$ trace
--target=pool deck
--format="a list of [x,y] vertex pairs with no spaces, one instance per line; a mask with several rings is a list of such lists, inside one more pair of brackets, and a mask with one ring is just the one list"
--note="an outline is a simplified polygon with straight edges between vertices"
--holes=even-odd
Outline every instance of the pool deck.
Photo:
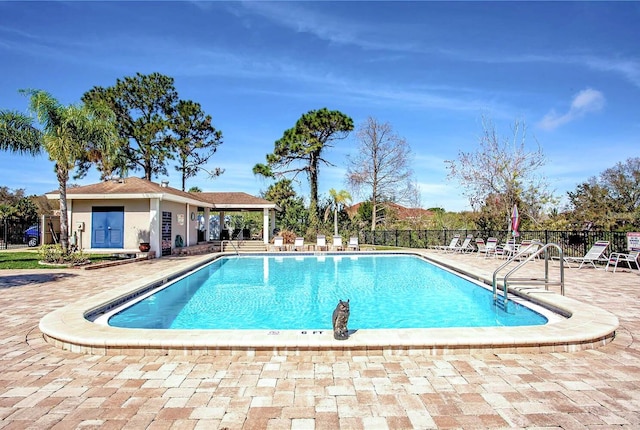
[[[614,339],[591,348],[572,351],[518,350],[488,351],[464,350],[437,356],[426,350],[397,354],[377,349],[360,349],[344,355],[322,350],[299,351],[294,354],[274,354],[272,350],[243,354],[171,355],[90,354],[67,351],[46,342],[39,327],[40,320],[49,313],[98,295],[106,295],[122,286],[168,273],[197,261],[201,256],[184,256],[145,261],[98,270],[22,270],[0,271],[0,302],[3,310],[0,316],[0,429],[71,429],[80,428],[183,429],[314,429],[543,428],[640,428],[640,344],[634,341],[640,337],[640,277],[637,272],[619,271],[614,273],[586,268],[566,270],[566,299],[600,307],[617,318],[619,325]],[[488,278],[501,261],[466,255],[429,253],[432,257],[479,277]],[[541,270],[542,262],[533,262],[529,268]]]

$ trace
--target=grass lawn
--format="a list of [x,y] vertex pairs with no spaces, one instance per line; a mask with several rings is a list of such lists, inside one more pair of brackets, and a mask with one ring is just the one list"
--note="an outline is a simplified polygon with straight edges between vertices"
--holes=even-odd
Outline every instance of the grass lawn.
[[[0,270],[9,269],[48,269],[63,268],[66,266],[60,266],[42,265],[38,263],[40,258],[38,252],[32,251],[23,251],[21,252],[0,252]],[[91,262],[106,261],[111,261],[118,258],[105,254],[90,254],[89,258]]]

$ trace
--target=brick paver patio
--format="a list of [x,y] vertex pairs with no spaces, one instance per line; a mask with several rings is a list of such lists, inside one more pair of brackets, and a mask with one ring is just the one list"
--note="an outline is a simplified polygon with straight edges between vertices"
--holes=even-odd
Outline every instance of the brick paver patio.
[[[139,357],[84,355],[61,350],[44,341],[37,322],[47,313],[79,299],[156,272],[194,257],[174,257],[96,270],[16,270],[0,272],[0,429],[295,429],[564,428],[640,428],[640,276],[635,272],[607,272],[591,269],[566,269],[566,296],[602,307],[618,316],[621,324],[614,341],[598,349],[567,353],[448,355],[384,355],[326,356],[301,353],[289,356],[149,356]],[[499,262],[467,255],[439,256],[486,277]]]

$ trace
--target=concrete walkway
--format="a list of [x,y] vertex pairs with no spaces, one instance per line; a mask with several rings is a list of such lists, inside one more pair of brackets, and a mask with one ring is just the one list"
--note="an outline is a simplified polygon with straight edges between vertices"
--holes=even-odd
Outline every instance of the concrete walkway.
[[[98,270],[0,270],[0,429],[295,429],[564,428],[640,428],[640,307],[640,276],[635,272],[607,272],[591,269],[566,269],[566,296],[605,308],[621,320],[615,341],[597,349],[568,353],[454,355],[364,355],[339,357],[304,354],[293,356],[106,356],[77,354],[55,348],[44,341],[38,327],[39,320],[49,312],[80,299],[184,263],[192,257],[172,257]],[[500,262],[467,255],[437,254],[436,257],[486,277]]]

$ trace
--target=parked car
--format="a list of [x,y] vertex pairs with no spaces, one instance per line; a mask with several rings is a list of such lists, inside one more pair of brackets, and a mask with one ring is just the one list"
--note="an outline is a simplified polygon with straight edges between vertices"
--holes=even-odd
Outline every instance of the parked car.
[[40,230],[38,225],[33,225],[28,228],[24,233],[24,237],[23,241],[30,247],[34,247],[38,245],[40,241]]

